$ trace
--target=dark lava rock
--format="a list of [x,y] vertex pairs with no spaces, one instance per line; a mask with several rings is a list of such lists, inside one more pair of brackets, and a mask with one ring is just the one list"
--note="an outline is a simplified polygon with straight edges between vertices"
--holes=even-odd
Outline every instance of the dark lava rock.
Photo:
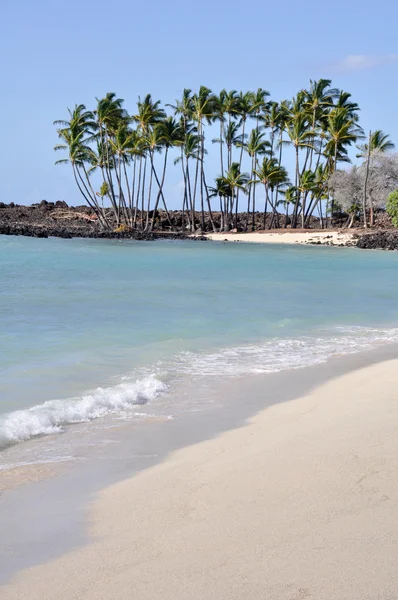
[[357,247],[364,249],[375,249],[394,250],[398,250],[398,232],[390,231],[378,231],[378,232],[360,235],[358,238]]
[[64,201],[59,200],[55,202],[55,207],[63,209],[61,208],[67,209],[69,208],[67,203]]

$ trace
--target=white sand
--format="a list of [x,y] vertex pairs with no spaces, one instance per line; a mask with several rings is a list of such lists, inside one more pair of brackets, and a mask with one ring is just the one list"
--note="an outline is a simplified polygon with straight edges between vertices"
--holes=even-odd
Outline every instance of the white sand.
[[346,230],[342,231],[304,231],[288,230],[283,232],[277,231],[273,232],[243,233],[206,233],[206,237],[214,241],[233,241],[259,243],[290,244],[306,244],[319,241],[323,244],[338,245],[349,243],[355,243],[354,234]]
[[175,452],[166,462],[105,490],[94,504],[90,516],[92,543],[48,564],[25,571],[10,585],[0,589],[1,600],[70,600],[74,599],[115,600],[392,600],[398,597],[398,393],[397,380],[398,364],[396,360],[378,364],[344,376],[319,388],[306,397],[272,407],[260,413],[246,426],[223,434],[215,439]]

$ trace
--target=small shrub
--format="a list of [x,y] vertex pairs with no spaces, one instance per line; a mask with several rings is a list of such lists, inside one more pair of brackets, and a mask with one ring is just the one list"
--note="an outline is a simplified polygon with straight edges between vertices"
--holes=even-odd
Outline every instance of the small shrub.
[[398,227],[398,190],[395,190],[389,194],[386,205],[386,210],[390,217],[391,217],[392,223],[394,227]]
[[121,225],[113,231],[116,233],[126,233],[131,231],[131,228],[128,226],[124,224],[121,224]]

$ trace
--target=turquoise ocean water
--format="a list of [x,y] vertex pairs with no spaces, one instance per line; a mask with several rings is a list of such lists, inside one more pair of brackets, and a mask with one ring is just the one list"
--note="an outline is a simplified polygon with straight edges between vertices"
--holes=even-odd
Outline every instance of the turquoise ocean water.
[[323,362],[332,355],[363,350],[398,339],[398,254],[322,247],[193,242],[130,242],[126,241],[39,239],[0,236],[0,447],[4,451],[33,439],[57,438],[58,433],[72,431],[78,422],[96,428],[112,419],[112,423],[159,414],[170,417],[178,413],[178,403],[173,403],[173,392],[185,386],[206,387],[216,380],[251,374],[271,372]]

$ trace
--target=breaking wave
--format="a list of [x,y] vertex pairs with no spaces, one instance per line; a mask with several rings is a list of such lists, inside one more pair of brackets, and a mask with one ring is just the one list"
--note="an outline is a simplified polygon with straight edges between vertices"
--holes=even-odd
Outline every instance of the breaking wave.
[[10,444],[27,440],[35,436],[61,432],[63,427],[70,424],[87,422],[102,417],[130,410],[136,405],[146,404],[167,390],[167,385],[152,375],[140,380],[125,382],[115,386],[106,388],[98,388],[92,392],[81,396],[62,400],[51,400],[27,409],[18,410],[0,418],[0,448]]

